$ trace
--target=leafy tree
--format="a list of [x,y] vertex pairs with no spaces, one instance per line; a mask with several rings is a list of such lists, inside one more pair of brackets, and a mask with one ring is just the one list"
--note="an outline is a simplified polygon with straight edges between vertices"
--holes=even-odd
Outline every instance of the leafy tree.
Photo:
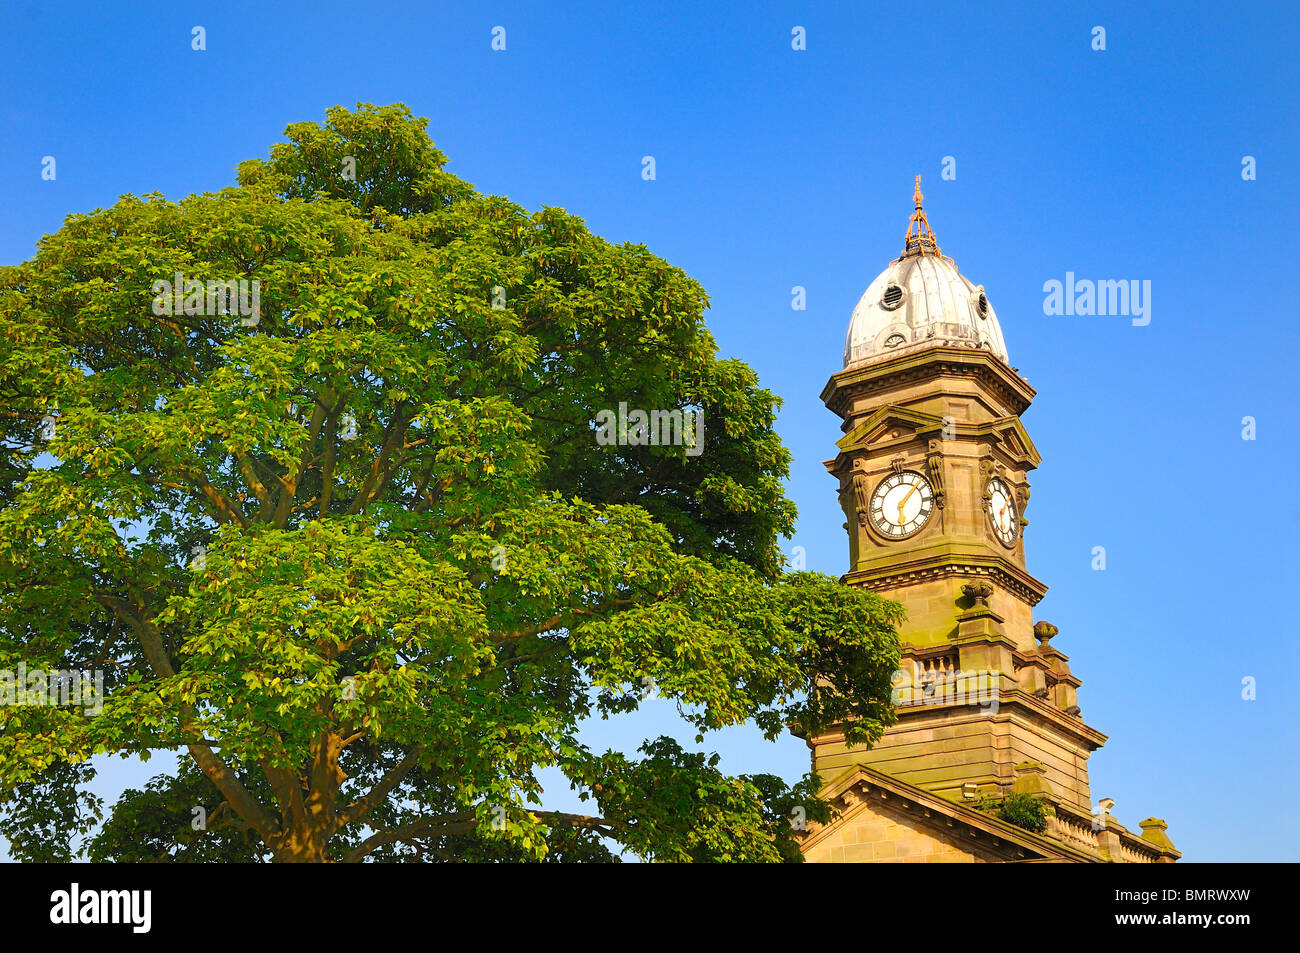
[[[751,720],[769,737],[847,722],[851,741],[874,741],[887,723],[900,608],[816,574],[785,572],[777,538],[791,534],[795,512],[781,490],[789,458],[773,429],[777,401],[742,362],[717,359],[699,285],[637,244],[609,245],[560,208],[530,214],[443,171],[445,159],[404,106],[329,109],[326,124],[293,124],[267,159],[241,164],[237,187],[181,199],[126,196],[111,208],[72,217],[25,262],[0,273],[0,667],[105,670],[102,713],[66,706],[0,708],[0,794],[15,855],[30,858],[88,835],[88,856],[102,860],[610,860],[610,844],[650,859],[797,860],[788,814],[796,803],[824,820],[812,778],[789,790],[775,777],[727,777],[711,759],[658,738],[634,756],[590,751],[577,738],[581,721],[635,710],[651,684],[700,733]],[[635,409],[702,409],[706,426],[701,454],[679,445],[599,445],[592,420],[622,400]],[[85,789],[93,755],[145,756],[179,749],[183,768],[124,795],[102,825]],[[210,293],[177,308],[162,285],[180,272],[183,281],[259,281],[257,313]],[[589,815],[542,810],[536,770],[556,765],[593,808]],[[198,806],[208,809],[207,831],[190,826]]]

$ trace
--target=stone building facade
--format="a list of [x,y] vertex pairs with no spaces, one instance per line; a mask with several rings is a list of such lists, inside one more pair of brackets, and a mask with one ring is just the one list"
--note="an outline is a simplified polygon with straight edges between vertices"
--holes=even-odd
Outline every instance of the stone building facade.
[[[1053,640],[1058,629],[1033,615],[1047,588],[1026,570],[1025,547],[1031,472],[1041,459],[1020,419],[1036,393],[1011,364],[996,313],[983,288],[969,282],[941,252],[924,214],[919,176],[903,252],[871,284],[852,314],[842,369],[831,377],[822,399],[843,422],[836,455],[825,466],[837,480],[849,538],[850,568],[842,580],[902,603],[909,615],[900,633],[905,649],[894,698],[899,720],[871,750],[847,746],[838,730],[805,741],[840,817],[829,825],[805,832],[802,850],[809,861],[908,862],[999,861],[1172,862],[1180,858],[1159,819],[1147,818],[1135,835],[1109,815],[1109,801],[1093,811],[1087,760],[1107,737],[1083,721],[1077,695],[1080,681]],[[1000,819],[997,808],[1012,794],[1040,801],[1046,827],[1038,833]]]

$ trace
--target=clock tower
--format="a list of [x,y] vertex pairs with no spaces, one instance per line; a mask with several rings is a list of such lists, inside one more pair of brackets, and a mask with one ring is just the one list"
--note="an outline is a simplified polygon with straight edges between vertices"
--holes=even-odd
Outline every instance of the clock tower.
[[1021,420],[1036,392],[1010,363],[997,315],[982,285],[972,284],[941,251],[923,210],[919,175],[902,253],[871,283],[852,314],[841,370],[832,376],[821,397],[843,422],[835,456],[825,464],[837,481],[849,539],[849,569],[842,580],[903,604],[908,616],[899,633],[905,649],[894,695],[899,720],[872,749],[848,748],[837,731],[809,740],[815,769],[825,780],[861,764],[944,799],[960,801],[1026,789],[1049,791],[1057,802],[1091,812],[1087,759],[1106,737],[1083,722],[1067,657],[1050,642],[1057,629],[1033,615],[1047,588],[1025,568],[1031,474],[1041,459]]

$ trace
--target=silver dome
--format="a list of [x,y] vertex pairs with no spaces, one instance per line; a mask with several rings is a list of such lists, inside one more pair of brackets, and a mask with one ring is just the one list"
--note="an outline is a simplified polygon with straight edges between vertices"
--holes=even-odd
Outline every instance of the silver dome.
[[894,261],[870,284],[852,313],[845,346],[844,363],[846,368],[883,360],[931,346],[944,345],[987,349],[1009,364],[1009,358],[996,313],[980,285],[976,286],[959,273],[952,260],[942,255],[922,209],[918,175],[915,196],[916,210],[909,223],[904,254]]

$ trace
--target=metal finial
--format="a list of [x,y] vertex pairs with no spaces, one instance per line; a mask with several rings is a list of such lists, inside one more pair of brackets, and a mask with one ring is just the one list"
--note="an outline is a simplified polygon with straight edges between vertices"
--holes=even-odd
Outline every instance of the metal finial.
[[[943,257],[923,209],[923,194],[920,187],[921,175],[916,175],[915,180],[914,200],[915,210],[909,221],[905,238],[904,256],[914,251],[919,254],[932,254],[939,257]],[[916,230],[913,235],[913,226]]]

